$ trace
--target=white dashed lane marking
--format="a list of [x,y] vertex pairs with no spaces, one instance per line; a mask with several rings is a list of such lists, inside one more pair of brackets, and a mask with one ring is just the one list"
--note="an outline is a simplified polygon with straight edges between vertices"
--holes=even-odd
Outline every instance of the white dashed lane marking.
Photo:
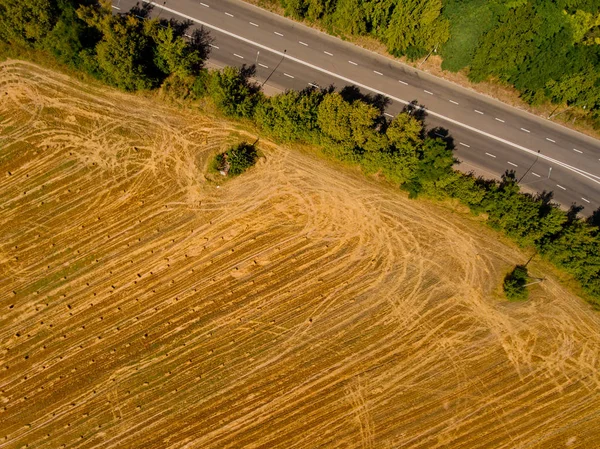
[[556,186],[563,190],[568,190],[566,188],[558,184],[556,184]]
[[491,157],[496,158],[496,156],[492,154],[486,152],[485,154]]
[[219,49],[219,47],[215,45],[211,44],[208,45],[212,48]]
[[310,82],[307,84],[315,88],[319,88],[320,87],[316,84]]
[[234,17],[234,15],[227,12],[225,12],[225,16],[226,15],[230,17]]
[[209,8],[209,5],[206,4],[201,2],[201,4],[200,2],[201,6]]
[[114,6],[116,5],[111,5],[113,9],[120,10],[120,7]]
[[259,27],[259,25],[255,23],[251,22],[248,23],[252,25],[252,26]]
[[521,130],[525,132],[530,133],[530,131],[524,128],[520,128]]
[[513,163],[510,161],[508,161],[508,164],[515,167],[518,167],[518,165]]
[[383,114],[389,117],[393,118],[394,116],[386,112]]
[[499,118],[495,118],[495,120],[500,122],[505,123],[505,121],[504,120]]
[[333,54],[327,51],[325,51],[323,52],[329,56],[333,56]]
[[357,66],[358,64],[352,61],[347,61],[351,64]]
[[532,172],[532,176],[533,175],[539,178],[540,177],[542,177],[540,175],[534,172]]
[[584,152],[577,149],[573,148],[573,152],[574,151],[581,154]]
[[[403,104],[409,104],[409,102],[400,98],[390,94],[343,76],[340,74],[336,73],[294,57],[290,56],[290,60],[319,71],[328,75],[333,76],[345,82],[353,84],[377,94],[384,95],[393,100]],[[446,116],[437,112],[429,110],[428,112],[431,116],[436,117],[499,142],[506,144],[526,153],[535,155],[534,151],[510,141],[494,135]],[[165,6],[162,9],[194,22],[202,25],[263,49],[270,51],[281,56],[286,54],[238,35],[177,11]],[[596,178],[592,178],[591,174],[562,162],[557,161],[545,155],[539,156],[544,160],[557,163],[562,167],[590,180],[596,184],[600,184]],[[155,3],[147,0],[149,4]]]
[[308,48],[308,44],[301,41],[299,41],[300,44],[304,46],[307,46]]
[[484,113],[483,112],[478,110],[474,110],[475,112],[483,115]]
[[244,57],[240,55],[234,53],[234,56],[240,58],[240,59],[244,59]]
[[582,200],[588,203],[589,203],[591,202],[587,199],[583,197],[581,197]]
[[284,72],[284,76],[288,77],[293,79],[295,77],[291,75]]
[[460,104],[459,103],[453,100],[449,100],[450,102],[456,105]]
[[459,142],[459,144],[468,148],[470,148],[470,145],[468,145],[462,142]]
[[277,35],[281,37],[285,36],[281,33],[275,31],[275,32],[273,33]]
[[408,83],[404,81],[400,80],[399,81],[399,82],[405,85],[408,85]]
[[550,142],[555,143],[556,143],[556,141],[547,137],[545,139]]
[[381,76],[384,75],[382,73],[377,71],[373,70],[374,73]]
[[424,90],[424,92],[430,95],[433,95],[433,93],[427,90]]
[[269,68],[268,66],[261,63],[257,64],[261,67],[268,69]]

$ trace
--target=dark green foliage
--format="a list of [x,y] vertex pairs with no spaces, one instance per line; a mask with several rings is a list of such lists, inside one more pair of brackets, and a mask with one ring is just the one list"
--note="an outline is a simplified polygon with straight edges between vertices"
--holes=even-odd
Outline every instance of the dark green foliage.
[[324,95],[321,91],[313,89],[306,89],[302,92],[290,91],[264,100],[257,107],[255,119],[262,127],[276,137],[284,141],[302,140],[309,141],[313,139],[318,128],[318,110]]
[[141,17],[148,12],[143,8],[136,9],[135,14],[113,15],[109,2],[99,2],[95,0],[0,0],[0,38],[10,43],[49,51],[59,62],[74,68],[78,68],[99,78],[107,83],[128,91],[158,87],[167,77],[174,75],[186,79],[186,83],[192,84],[188,78],[200,75],[203,62],[208,53],[208,39],[204,31],[196,31],[188,43],[182,38],[187,26],[179,23],[153,20],[149,21]]
[[467,69],[471,80],[477,82],[489,79],[498,79],[516,87],[524,100],[534,105],[549,101],[577,109],[578,114],[591,118],[600,130],[600,1],[591,0],[279,0],[287,14],[295,18],[318,22],[334,34],[351,35],[370,35],[383,43],[391,54],[416,59],[424,56],[436,48],[443,57],[442,68],[453,71]]
[[423,193],[427,194],[434,197],[439,197],[444,191],[447,184],[451,182],[455,175],[452,167],[456,161],[453,156],[452,151],[442,139],[437,138],[433,139],[428,137],[424,141],[418,152],[418,161],[416,168],[408,182],[403,186],[409,193],[409,197],[414,198]]
[[494,9],[493,1],[487,0],[444,0],[443,15],[450,22],[450,38],[442,47],[440,52],[443,57],[442,67],[444,70],[457,71],[470,65],[481,38],[494,24],[497,19]]
[[[557,2],[538,0],[529,0],[505,9],[496,8],[497,16],[496,22],[490,30],[479,38],[476,51],[470,62],[470,78],[475,81],[485,80],[489,77],[497,77],[514,85],[522,94],[523,99],[533,104],[550,100],[555,103],[576,107],[593,117],[597,115],[600,107],[600,58],[599,41],[594,40],[600,12],[600,3],[567,1]],[[449,55],[453,48],[452,38],[443,53],[448,59],[448,67],[456,69],[465,66],[466,56],[459,65],[452,65],[457,54]],[[449,0],[452,5],[456,0]]]
[[507,298],[511,301],[525,301],[528,297],[528,291],[526,287],[528,276],[528,272],[526,267],[522,265],[518,265],[505,277],[503,285],[504,292]]
[[543,254],[556,265],[563,268],[574,276],[588,292],[600,299],[600,233],[598,227],[576,219],[570,219],[564,225],[560,231],[556,233],[553,239],[546,241],[540,248]]
[[539,245],[559,231],[566,220],[565,214],[548,203],[550,198],[535,198],[529,195],[519,193],[519,189],[513,172],[509,172],[503,176],[502,182],[498,185],[492,185],[486,195],[484,208],[489,217],[488,221],[491,226],[504,232],[522,246]]
[[96,46],[96,56],[102,77],[107,83],[128,91],[148,89],[158,86],[163,79],[153,63],[153,47],[151,38],[144,31],[144,22],[139,18],[132,16],[115,16],[107,13],[98,23],[98,27],[103,36],[101,40]]
[[60,14],[60,10],[55,0],[0,0],[0,38],[5,41],[30,46],[34,46],[40,43],[43,39],[52,29],[56,23]]
[[221,71],[213,71],[209,86],[209,92],[215,103],[225,114],[234,117],[244,117],[249,118],[253,117],[255,107],[260,98],[260,87],[250,81],[250,77],[254,74],[253,69],[245,66],[241,68],[233,67],[226,67]]
[[311,21],[318,21],[336,34],[349,35],[370,34],[386,44],[390,53],[397,55],[407,55],[413,58],[428,52],[436,46],[444,43],[449,37],[449,25],[447,20],[441,16],[442,0],[279,0],[287,14],[298,19],[307,19]]
[[244,142],[243,142],[222,153],[217,155],[214,160],[212,165],[216,170],[225,172],[230,177],[238,176],[254,165],[259,156],[254,145]]

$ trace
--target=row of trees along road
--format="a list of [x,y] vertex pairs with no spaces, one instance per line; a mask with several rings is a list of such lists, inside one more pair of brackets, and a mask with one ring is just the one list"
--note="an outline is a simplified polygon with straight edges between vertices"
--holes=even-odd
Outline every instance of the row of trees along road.
[[263,95],[259,86],[252,82],[253,67],[233,68],[208,72],[202,65],[208,54],[210,37],[202,31],[196,31],[191,39],[183,39],[189,24],[145,19],[148,10],[137,9],[128,14],[112,15],[110,5],[93,1],[57,0],[0,0],[0,39],[16,48],[34,48],[50,54],[63,64],[86,72],[106,83],[127,91],[159,88],[168,95],[191,102],[207,96],[227,116],[253,122],[265,133],[282,142],[305,142],[320,146],[331,157],[361,166],[365,173],[379,173],[408,192],[410,197],[422,195],[437,199],[454,198],[467,205],[474,214],[485,214],[488,224],[511,238],[520,246],[534,248],[542,256],[573,275],[595,305],[600,307],[600,210],[587,221],[577,218],[578,208],[574,206],[566,213],[552,203],[552,193],[544,193],[536,196],[520,193],[514,172],[507,172],[499,183],[454,171],[453,140],[444,129],[427,130],[423,124],[423,109],[413,103],[390,122],[382,113],[388,101],[383,97],[364,95],[355,87],[346,87],[337,93],[333,88],[290,91],[268,98]]
[[492,79],[515,86],[524,100],[532,104],[550,102],[556,105],[553,115],[566,111],[587,117],[596,128],[600,130],[600,1],[596,0],[266,0],[273,4],[279,3],[288,15],[324,26],[331,34],[371,36],[383,43],[391,54],[415,59],[423,57],[436,48],[443,57],[442,69],[453,71],[466,70],[470,79],[475,82]]

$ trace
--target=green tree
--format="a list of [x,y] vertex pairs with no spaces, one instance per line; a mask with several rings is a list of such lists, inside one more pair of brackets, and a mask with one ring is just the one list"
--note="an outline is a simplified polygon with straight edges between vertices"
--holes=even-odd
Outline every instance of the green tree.
[[281,140],[288,141],[301,139],[306,141],[312,139],[318,129],[318,107],[323,98],[323,93],[317,90],[310,89],[300,92],[292,91],[288,91],[282,94],[276,95],[260,103],[257,107],[255,118],[257,123]]
[[18,43],[23,45],[34,46],[44,38],[52,29],[56,23],[60,14],[60,10],[57,4],[56,0],[0,0],[0,39],[4,40],[10,43]]
[[58,61],[72,67],[78,67],[89,73],[97,74],[97,64],[95,60],[95,53],[94,48],[101,36],[95,28],[89,26],[79,19],[74,8],[69,6],[64,8],[58,21],[54,27],[46,36],[42,41],[42,47],[52,53]]
[[356,101],[352,103],[346,102],[339,93],[326,94],[319,106],[318,113],[318,124],[322,132],[327,136],[340,143],[361,148],[376,134],[376,124],[380,113],[378,109],[361,101]]
[[96,27],[102,35],[102,39],[96,46],[96,57],[101,76],[107,83],[128,91],[148,89],[158,86],[164,77],[156,68],[153,63],[153,41],[146,33],[143,20],[132,15],[113,15],[107,4],[97,5],[98,4],[78,9],[78,14],[88,25]]
[[507,274],[504,280],[503,287],[506,297],[511,301],[525,301],[528,297],[528,291],[526,287],[528,276],[528,271],[525,265],[517,265],[511,273]]
[[238,68],[229,66],[220,71],[213,71],[211,77],[209,88],[209,92],[215,103],[225,114],[236,117],[243,117],[250,118],[253,116],[255,107],[259,99],[259,87],[249,81],[254,71],[247,67]]
[[365,2],[364,7],[367,23],[368,31],[380,40],[384,41],[392,12],[398,0],[371,0]]
[[456,160],[453,155],[452,151],[442,139],[437,138],[433,139],[428,137],[424,140],[423,144],[419,149],[419,158],[417,166],[412,178],[402,187],[409,192],[409,197],[413,198],[417,197],[420,193],[425,193],[434,196],[438,196],[443,192],[445,188],[456,176],[452,168]]
[[511,75],[517,72],[518,67],[533,53],[534,49],[535,30],[542,27],[541,18],[536,16],[533,8],[528,4],[520,8],[511,9],[500,20],[499,24],[486,34],[476,51],[472,61],[469,76],[473,81],[482,81],[492,74],[500,76],[506,79]]
[[587,291],[596,297],[600,299],[600,234],[597,227],[588,224],[579,219],[572,219],[565,223],[561,230],[555,234],[554,238],[546,240],[540,247],[543,254],[556,265],[565,269],[575,277]]
[[151,36],[156,44],[154,48],[156,66],[165,74],[174,74],[180,77],[184,77],[197,74],[201,67],[203,62],[202,55],[185,41],[182,36],[178,34],[170,24],[165,27],[155,20],[147,23],[145,33]]
[[397,3],[394,9],[385,34],[385,43],[390,53],[394,55],[404,55],[411,51],[415,56],[426,52],[447,41],[449,37],[449,24],[447,20],[441,17],[442,0],[406,0]]
[[240,175],[255,164],[258,158],[258,153],[255,146],[246,142],[243,142],[234,146],[224,153],[218,154],[213,161],[212,165],[214,169],[226,172],[228,176],[232,177]]
[[445,0],[442,14],[449,22],[450,39],[440,48],[443,56],[442,66],[443,70],[457,71],[469,66],[480,43],[480,39],[494,26],[498,19],[497,15],[498,5],[492,0]]
[[331,22],[335,29],[343,34],[358,35],[364,34],[367,29],[366,14],[362,2],[358,0],[337,0],[335,10],[331,18]]

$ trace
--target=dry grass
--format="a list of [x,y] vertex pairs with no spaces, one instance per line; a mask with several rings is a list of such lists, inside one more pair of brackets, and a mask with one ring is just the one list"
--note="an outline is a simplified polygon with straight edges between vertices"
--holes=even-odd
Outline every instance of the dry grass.
[[527,256],[500,242],[483,226],[420,201],[411,201],[393,189],[304,154],[261,141],[262,161],[247,173],[219,187],[203,178],[203,168],[211,154],[234,140],[253,137],[227,122],[168,108],[150,100],[90,87],[31,64],[9,61],[0,66],[0,448],[209,448],[242,447],[295,448],[330,447],[367,448],[519,448],[598,447],[600,443],[600,318],[551,279],[537,286],[526,304],[508,304],[496,296],[504,272]]

